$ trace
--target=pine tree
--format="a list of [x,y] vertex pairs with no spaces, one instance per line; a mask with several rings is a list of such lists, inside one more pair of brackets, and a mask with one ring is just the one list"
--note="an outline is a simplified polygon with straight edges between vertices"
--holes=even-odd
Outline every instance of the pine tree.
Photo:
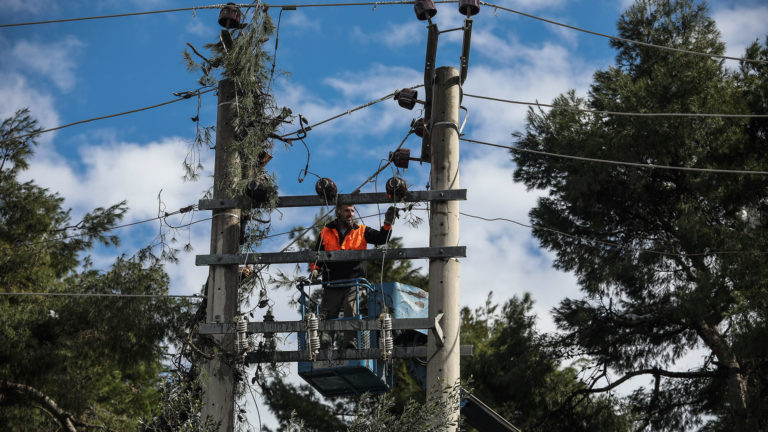
[[[2,295],[0,301],[0,429],[10,431],[75,430],[81,427],[125,430],[136,429],[141,417],[150,417],[155,413],[159,395],[161,360],[166,348],[164,340],[174,334],[187,305],[183,302],[160,298],[74,297]],[[160,266],[120,256],[107,271],[93,270],[84,254],[96,243],[117,245],[118,239],[108,233],[126,212],[125,203],[95,209],[73,225],[69,210],[62,207],[62,197],[30,182],[20,182],[17,175],[27,167],[35,145],[34,136],[25,136],[38,130],[36,122],[25,109],[3,122],[0,133],[0,293],[167,294],[169,279]]]
[[[543,246],[557,252],[556,267],[576,274],[585,298],[564,300],[555,311],[556,322],[566,333],[561,342],[591,360],[595,378],[585,392],[610,391],[632,376],[652,377],[652,388],[638,388],[629,399],[637,415],[637,427],[655,430],[685,430],[702,424],[706,430],[761,430],[768,425],[765,401],[766,352],[753,344],[766,332],[766,276],[765,266],[768,177],[755,175],[736,175],[641,168],[571,160],[514,152],[515,180],[548,192],[530,213],[535,235]],[[640,163],[703,168],[767,170],[765,122],[730,118],[617,116],[581,113],[571,108],[632,112],[765,113],[765,67],[745,64],[739,73],[731,74],[720,60],[618,41],[610,42],[618,51],[616,66],[596,72],[588,98],[578,98],[572,91],[557,98],[550,112],[530,112],[525,132],[516,134],[518,146],[526,149]],[[618,23],[620,37],[718,55],[725,49],[705,4],[691,0],[639,0],[624,13]],[[677,362],[699,349],[705,354],[692,369]],[[753,46],[750,53],[765,58],[765,51]],[[606,384],[607,371],[617,374]]]

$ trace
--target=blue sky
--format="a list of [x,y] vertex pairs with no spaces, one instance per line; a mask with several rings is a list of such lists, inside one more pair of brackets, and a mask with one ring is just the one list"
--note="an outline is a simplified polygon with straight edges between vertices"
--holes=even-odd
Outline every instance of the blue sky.
[[[0,115],[5,118],[18,108],[29,107],[44,128],[156,104],[174,98],[170,92],[196,89],[197,74],[186,71],[181,54],[187,41],[199,48],[218,36],[218,9],[0,29]],[[426,24],[416,20],[410,5],[307,8],[283,12],[277,59],[279,75],[275,85],[276,102],[317,122],[423,80]],[[195,100],[190,100],[132,115],[85,124],[43,135],[26,177],[61,194],[77,219],[85,210],[126,199],[130,208],[125,223],[156,216],[160,190],[168,212],[195,203],[210,185],[209,172],[196,183],[184,183],[181,164],[194,133]],[[594,72],[612,65],[614,54],[606,39],[569,30],[485,6],[475,18],[469,73],[464,89],[466,93],[545,103],[571,88],[585,96]],[[566,296],[579,296],[574,276],[551,269],[551,253],[538,248],[528,229],[504,222],[487,222],[461,217],[461,244],[468,246],[468,257],[461,262],[462,305],[479,307],[491,290],[498,302],[529,290],[534,298],[542,330],[554,329],[548,311]],[[349,192],[370,175],[405,135],[418,110],[406,111],[389,100],[314,129],[306,140],[311,152],[310,171],[333,178],[344,192]],[[524,222],[538,195],[511,181],[513,166],[506,151],[462,143],[461,186],[468,189],[468,200],[460,205],[463,212],[488,217],[504,217]],[[196,6],[206,3],[176,0],[74,0],[68,1],[0,0],[0,23],[9,23]],[[615,34],[615,23],[628,1],[499,0],[498,4],[603,33]],[[768,8],[761,0],[709,2],[730,55],[741,56],[747,43],[766,36]],[[525,107],[466,98],[463,104],[469,110],[466,137],[512,145],[511,133],[524,127]],[[186,233],[195,251],[180,256],[180,264],[167,266],[174,294],[197,293],[208,271],[194,266],[194,254],[207,254],[210,225],[204,221]],[[313,194],[314,178],[296,181],[307,155],[301,143],[289,149],[277,142],[274,160],[268,165],[276,174],[282,195]],[[132,254],[157,234],[156,223],[119,230],[124,243],[118,248],[98,250],[94,261],[105,266],[121,253]],[[273,216],[273,233],[311,222],[316,209],[290,210]],[[457,67],[461,45],[459,32],[441,36],[437,64]],[[428,245],[427,225],[411,228],[400,222],[395,229],[409,247]],[[435,21],[442,30],[462,24],[455,4],[439,4]],[[412,189],[424,189],[429,167],[413,164],[404,174]],[[202,97],[201,124],[215,123],[215,95]],[[289,241],[280,237],[263,245],[262,251],[278,251]],[[277,306],[277,319],[295,319],[289,307]],[[280,305],[292,294],[278,290],[270,295]],[[418,155],[420,144],[414,136],[404,145]],[[202,157],[207,169],[212,168],[213,151],[205,150]],[[387,170],[378,181],[379,189],[392,173]],[[358,209],[364,215],[376,212],[375,207]],[[183,220],[209,217],[203,211]],[[268,11],[277,22],[278,7]],[[378,226],[376,217],[364,223]],[[284,4],[309,4],[304,0]]]

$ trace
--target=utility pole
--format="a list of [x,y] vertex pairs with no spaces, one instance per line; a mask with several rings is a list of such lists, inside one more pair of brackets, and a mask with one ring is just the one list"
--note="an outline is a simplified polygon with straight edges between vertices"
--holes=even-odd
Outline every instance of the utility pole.
[[[222,351],[217,351],[214,358],[208,361],[206,369],[204,396],[204,406],[202,410],[202,420],[210,419],[220,424],[219,431],[230,432],[234,431],[234,406],[235,392],[234,371],[231,363],[235,349],[235,336],[231,334],[213,336]],[[235,109],[235,87],[230,79],[219,81],[213,199],[230,199],[232,187],[238,179],[232,177],[240,175],[238,154],[232,147],[234,136],[233,122]],[[208,323],[233,323],[237,308],[238,264],[210,265],[207,287],[207,305],[206,314]],[[211,238],[211,254],[235,254],[239,253],[240,218],[241,210],[234,208],[213,210]]]
[[[432,258],[429,265],[429,319],[434,320],[443,314],[439,322],[442,332],[429,332],[428,337],[427,392],[430,399],[440,398],[444,407],[452,411],[445,414],[457,423],[449,430],[456,431],[458,423],[459,409],[456,399],[452,400],[445,388],[454,386],[460,378],[459,299],[459,261],[455,258]],[[439,67],[435,72],[432,95],[432,104],[430,124],[431,138],[431,166],[430,183],[433,190],[459,189],[459,129],[460,81],[459,71],[452,67]],[[430,213],[430,247],[446,247],[459,245],[459,201],[431,202]]]

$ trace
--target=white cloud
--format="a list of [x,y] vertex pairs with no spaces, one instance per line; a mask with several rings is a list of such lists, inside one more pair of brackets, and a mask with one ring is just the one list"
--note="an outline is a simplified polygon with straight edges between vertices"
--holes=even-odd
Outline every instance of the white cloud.
[[[505,68],[487,65],[470,65],[470,71],[465,87],[465,93],[528,102],[539,102],[548,103],[558,95],[574,88],[580,94],[585,94],[590,82],[594,67],[582,63],[569,54],[569,50],[563,46],[548,44],[535,48],[519,46],[512,40],[506,48],[497,50],[498,55],[505,63]],[[510,133],[523,128],[528,107],[523,105],[514,105],[469,98],[465,98],[463,104],[470,109],[470,114],[468,134],[479,139],[501,140],[503,144],[509,144]],[[478,50],[485,50],[492,46],[495,37],[489,35],[479,38]]]
[[214,26],[206,24],[206,23],[202,18],[198,16],[194,16],[185,27],[186,32],[196,36],[204,37],[208,37],[217,33],[217,30]]
[[[295,114],[300,112],[308,118],[311,124],[321,121],[384,96],[398,89],[423,82],[423,74],[410,68],[376,65],[365,71],[353,72],[349,71],[324,79],[324,83],[338,92],[333,98],[321,98],[309,90],[293,83],[287,83],[280,88],[277,97],[278,104],[292,107]],[[411,118],[416,117],[416,110],[407,112],[390,99],[342,117],[319,127],[311,132],[312,137],[325,137],[342,133],[358,138],[399,130],[405,135],[409,128]],[[378,152],[381,150],[365,146],[364,151]],[[320,151],[337,152],[339,148],[325,148]],[[316,150],[312,148],[313,140],[307,140],[314,155]],[[292,130],[297,126],[293,125],[286,128]]]
[[323,28],[320,20],[311,18],[308,14],[302,11],[285,11],[281,21],[281,26],[287,26],[296,30],[303,31],[319,31]]
[[352,39],[362,43],[379,45],[382,44],[391,49],[395,49],[402,48],[406,46],[420,46],[426,38],[426,32],[423,24],[417,21],[413,21],[400,24],[389,23],[387,27],[383,30],[371,33],[366,32],[358,26],[353,27]]
[[395,66],[386,66],[378,64],[371,67],[369,70],[361,72],[344,72],[334,77],[330,77],[323,80],[326,84],[339,91],[345,98],[358,97],[373,98],[380,97],[397,89],[403,88],[407,85],[418,84],[420,80],[423,81],[423,74],[410,68]]
[[53,43],[41,43],[24,40],[16,42],[10,54],[17,66],[50,79],[58,88],[64,91],[70,90],[76,83],[75,70],[76,64],[74,59],[79,51],[84,45],[80,40],[73,36],[68,36]]
[[744,53],[746,47],[756,40],[763,42],[768,34],[765,24],[768,20],[768,6],[739,6],[735,7],[718,9],[714,10],[713,16],[726,44],[726,54],[730,56],[743,57]]
[[[49,1],[45,0],[0,0],[0,10],[3,10],[7,12],[27,12],[37,14],[44,11],[49,12],[52,6]],[[20,22],[23,20],[13,20],[13,22]],[[7,14],[5,18],[9,18]]]
[[621,13],[622,13],[632,5],[634,4],[636,0],[620,0],[616,3],[619,7]]
[[[16,111],[23,108],[29,108],[32,116],[37,119],[40,127],[47,128],[53,127],[59,125],[59,117],[54,107],[54,103],[53,99],[50,95],[41,93],[37,89],[30,85],[26,77],[15,73],[0,73],[0,100],[4,101],[0,107],[0,119],[4,119],[10,117]],[[52,139],[53,133],[39,135],[39,141],[44,143],[48,142]]]
[[[51,152],[37,156],[31,161],[30,168],[25,175],[39,184],[65,196],[65,204],[73,208],[76,214],[100,206],[105,206],[126,200],[130,209],[126,223],[156,216],[158,209],[157,196],[162,188],[162,198],[168,210],[172,211],[196,202],[200,197],[205,186],[199,182],[183,182],[181,164],[186,154],[187,144],[179,138],[167,138],[144,145],[132,143],[102,143],[81,146],[80,150],[82,168],[80,169],[57,154]],[[209,167],[213,165],[209,160],[203,162]]]
[[503,0],[498,3],[499,5],[511,8],[517,8],[529,10],[537,10],[541,9],[548,10],[567,4],[565,0]]

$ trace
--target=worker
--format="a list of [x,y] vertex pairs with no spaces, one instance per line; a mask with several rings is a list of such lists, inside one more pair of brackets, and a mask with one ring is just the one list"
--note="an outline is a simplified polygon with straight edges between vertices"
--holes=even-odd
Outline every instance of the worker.
[[[336,206],[335,213],[336,219],[327,224],[320,232],[319,243],[315,250],[335,251],[342,250],[367,250],[367,244],[381,245],[388,241],[394,220],[397,216],[397,209],[393,206],[389,207],[385,214],[384,222],[380,231],[363,225],[355,224],[355,206],[350,204],[341,204]],[[321,303],[319,308],[320,319],[330,319],[337,318],[340,311],[343,307],[345,317],[353,317],[357,308],[355,284],[350,287],[324,287]],[[324,282],[329,282],[366,277],[366,262],[361,260],[328,262],[317,266],[314,262],[310,265],[311,279],[316,282],[321,276]],[[344,331],[344,346],[348,349],[357,349],[354,331]],[[324,333],[320,345],[325,349],[330,346],[331,337],[329,333]]]

